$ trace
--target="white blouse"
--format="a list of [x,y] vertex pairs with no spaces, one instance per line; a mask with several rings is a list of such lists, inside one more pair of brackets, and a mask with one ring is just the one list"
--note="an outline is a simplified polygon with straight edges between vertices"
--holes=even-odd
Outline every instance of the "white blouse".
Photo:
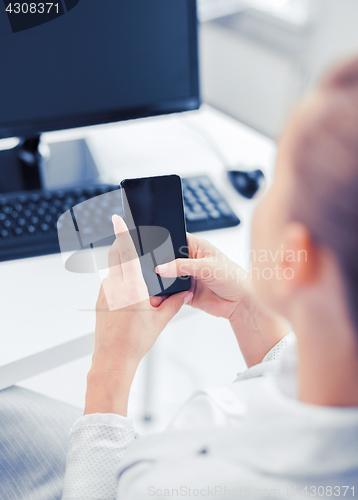
[[[114,414],[90,414],[82,417],[75,422],[70,432],[70,440],[67,461],[63,500],[72,499],[116,499],[118,467],[129,445],[140,438],[130,418]],[[195,392],[183,406],[168,426],[169,430],[189,429],[217,426],[234,425],[243,412],[243,405],[227,387],[218,387],[213,389]],[[262,375],[272,369],[271,362],[277,360],[288,345],[295,343],[295,335],[291,332],[273,347],[264,358],[260,365],[256,365],[238,375],[235,382]]]
[[225,387],[199,391],[183,405],[165,432],[139,437],[130,419],[116,415],[87,415],[78,420],[71,430],[63,499],[90,500],[129,500],[191,498],[241,499],[290,498],[354,498],[358,493],[358,408],[339,408],[305,404],[297,399],[297,352],[292,332],[270,351],[263,362],[241,373],[233,383]]

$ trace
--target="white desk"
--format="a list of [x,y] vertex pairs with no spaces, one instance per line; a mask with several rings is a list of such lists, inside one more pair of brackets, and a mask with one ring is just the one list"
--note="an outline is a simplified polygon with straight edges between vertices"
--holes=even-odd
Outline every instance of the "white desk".
[[[52,142],[81,137],[86,137],[106,181],[119,182],[122,178],[175,173],[186,176],[204,173],[208,174],[242,220],[242,224],[236,228],[200,233],[242,265],[247,265],[247,252],[250,247],[250,224],[254,203],[243,199],[234,190],[227,179],[222,163],[201,135],[194,131],[192,127],[202,130],[205,137],[211,136],[229,166],[234,167],[243,162],[252,167],[261,166],[270,183],[276,150],[272,141],[207,106],[203,106],[201,110],[182,114],[46,134],[43,139]],[[94,307],[100,283],[97,275],[73,274],[65,270],[61,255],[48,256],[1,263],[0,268],[1,287],[0,292],[1,315],[0,352],[0,390],[35,375],[90,353],[92,348],[94,321]],[[179,314],[189,314],[187,309]]]

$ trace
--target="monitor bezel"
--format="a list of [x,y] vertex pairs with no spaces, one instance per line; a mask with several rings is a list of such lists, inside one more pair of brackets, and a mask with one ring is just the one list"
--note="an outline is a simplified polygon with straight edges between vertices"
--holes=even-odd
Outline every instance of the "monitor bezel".
[[53,117],[50,119],[28,120],[24,121],[8,122],[2,125],[0,116],[0,139],[15,137],[33,137],[45,132],[55,131],[97,125],[153,116],[173,113],[198,109],[201,103],[199,75],[198,21],[197,12],[197,4],[196,0],[186,0],[188,7],[189,33],[190,62],[191,76],[191,95],[173,100],[156,101],[143,107],[133,108],[122,108],[108,112],[87,113],[82,115],[78,115],[62,117]]

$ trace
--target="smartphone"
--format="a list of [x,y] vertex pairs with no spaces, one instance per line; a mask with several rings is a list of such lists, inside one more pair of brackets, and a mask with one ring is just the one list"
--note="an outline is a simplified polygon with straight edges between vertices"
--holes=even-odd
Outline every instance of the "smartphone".
[[188,246],[186,234],[181,178],[177,175],[161,176],[123,180],[121,184],[122,190],[123,216],[131,235],[139,257],[143,274],[150,296],[168,295],[189,290],[191,286],[190,276],[174,278],[161,278],[155,271],[155,266],[169,262],[177,258],[188,258]]

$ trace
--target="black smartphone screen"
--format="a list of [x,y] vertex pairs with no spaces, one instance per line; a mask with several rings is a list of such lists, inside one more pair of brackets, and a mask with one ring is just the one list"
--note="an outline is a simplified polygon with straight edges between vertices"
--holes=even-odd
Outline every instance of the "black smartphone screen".
[[130,232],[138,254],[141,258],[141,265],[143,274],[150,296],[171,294],[191,289],[191,281],[189,276],[174,278],[160,278],[155,271],[155,266],[169,262],[177,258],[188,258],[188,247],[186,235],[181,179],[178,175],[163,176],[133,179],[125,179],[121,184],[123,191],[123,208],[124,218]]

